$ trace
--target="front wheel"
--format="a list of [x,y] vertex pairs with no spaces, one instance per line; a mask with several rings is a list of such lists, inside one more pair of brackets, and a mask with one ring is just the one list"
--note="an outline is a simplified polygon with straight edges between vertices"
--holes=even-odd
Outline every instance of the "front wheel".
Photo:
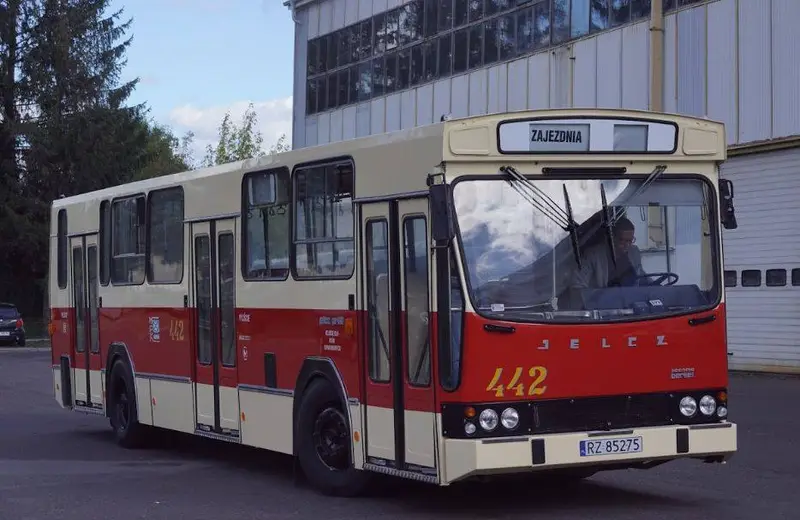
[[354,469],[351,454],[351,433],[343,406],[337,396],[335,389],[325,380],[319,379],[314,381],[304,394],[298,412],[297,428],[298,456],[301,468],[311,484],[325,494],[337,496],[355,496],[364,492],[368,479],[367,472]]

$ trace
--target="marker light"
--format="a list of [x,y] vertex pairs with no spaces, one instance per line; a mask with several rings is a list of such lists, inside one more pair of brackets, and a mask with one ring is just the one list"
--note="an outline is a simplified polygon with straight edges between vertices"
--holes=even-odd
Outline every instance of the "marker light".
[[694,398],[687,396],[681,400],[679,405],[680,411],[684,416],[688,417],[692,417],[696,413],[697,409],[697,404]]
[[479,417],[479,421],[482,428],[487,431],[492,431],[497,427],[498,423],[498,416],[496,412],[492,409],[486,409],[481,412]]

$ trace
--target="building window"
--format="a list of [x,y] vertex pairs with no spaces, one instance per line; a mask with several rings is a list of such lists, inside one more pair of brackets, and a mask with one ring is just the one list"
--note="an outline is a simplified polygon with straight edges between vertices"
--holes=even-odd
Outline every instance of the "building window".
[[353,203],[353,164],[350,160],[298,168],[294,172],[295,213],[294,228],[294,263],[295,275],[300,278],[318,277],[339,278],[349,278],[354,272]]
[[741,276],[741,283],[742,287],[759,287],[761,284],[761,270],[743,270]]
[[792,286],[800,286],[800,268],[794,268],[791,272],[791,282]]
[[786,285],[787,281],[787,274],[785,269],[768,269],[765,274],[765,285],[769,287],[781,287]]
[[[515,59],[545,48],[650,17],[651,0],[414,0],[310,41],[307,48],[307,94],[306,111],[308,115],[367,100],[454,74],[458,74],[493,63]],[[667,12],[710,0],[663,0],[663,11]]]
[[724,281],[725,287],[737,287],[737,274],[735,270],[725,270],[724,273]]
[[114,285],[139,285],[145,282],[145,195],[140,195],[117,200],[112,203],[112,239],[111,280]]
[[148,250],[147,273],[148,284],[172,284],[179,283],[183,280],[184,224],[184,197],[182,188],[178,187],[154,191],[148,195]]
[[288,276],[289,268],[290,196],[290,176],[287,167],[273,170],[247,174],[243,180],[244,201],[242,253],[242,265],[243,277],[247,280],[285,280]]

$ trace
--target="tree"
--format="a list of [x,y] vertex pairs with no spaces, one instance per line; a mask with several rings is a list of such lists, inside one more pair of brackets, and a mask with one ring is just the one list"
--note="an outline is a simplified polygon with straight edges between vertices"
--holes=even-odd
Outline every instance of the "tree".
[[242,117],[240,127],[233,123],[229,110],[224,116],[218,129],[218,141],[215,147],[208,145],[206,149],[206,154],[202,162],[202,166],[211,166],[263,156],[267,153],[272,154],[280,153],[290,150],[285,134],[281,135],[275,144],[271,146],[269,152],[264,152],[262,148],[263,136],[257,128],[258,119],[253,104],[250,103]]

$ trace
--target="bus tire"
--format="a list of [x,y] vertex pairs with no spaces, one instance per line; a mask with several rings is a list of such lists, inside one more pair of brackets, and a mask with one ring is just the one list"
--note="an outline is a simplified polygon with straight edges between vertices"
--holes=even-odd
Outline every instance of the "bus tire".
[[354,469],[351,456],[351,436],[344,407],[331,384],[323,378],[314,379],[304,393],[299,407],[297,421],[297,455],[303,472],[310,483],[325,495],[349,497],[361,494],[366,487],[368,479],[367,472]]
[[109,417],[116,441],[120,446],[130,449],[141,447],[144,441],[144,428],[138,421],[138,416],[133,377],[125,362],[119,360],[114,362],[109,379]]

